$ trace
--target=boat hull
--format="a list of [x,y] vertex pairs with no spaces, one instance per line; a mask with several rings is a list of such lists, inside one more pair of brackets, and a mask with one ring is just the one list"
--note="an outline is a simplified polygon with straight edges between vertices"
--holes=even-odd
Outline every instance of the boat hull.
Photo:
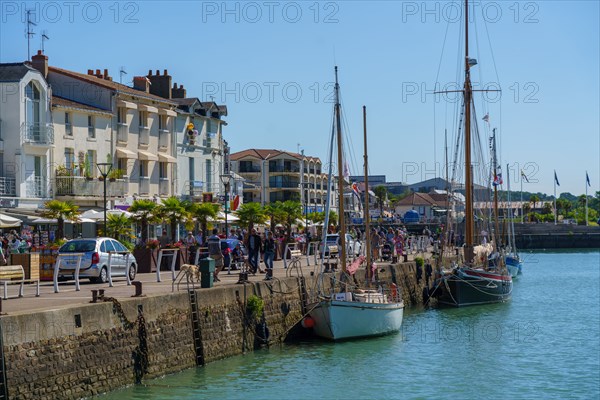
[[314,321],[314,333],[323,338],[334,340],[339,340],[384,335],[398,331],[402,325],[404,303],[368,303],[353,301],[324,300],[314,305],[310,315]]
[[509,255],[505,257],[505,262],[507,267],[513,278],[517,275],[522,273],[522,263],[521,259],[517,256],[515,256]]
[[441,288],[441,295],[437,301],[441,304],[456,307],[460,307],[493,303],[502,302],[509,300],[512,292],[512,277],[506,273],[506,275],[464,268],[459,268],[452,273],[442,277]]

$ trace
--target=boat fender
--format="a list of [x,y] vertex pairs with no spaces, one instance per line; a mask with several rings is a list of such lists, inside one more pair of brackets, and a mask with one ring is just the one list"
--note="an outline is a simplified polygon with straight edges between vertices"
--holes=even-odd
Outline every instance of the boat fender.
[[301,322],[302,327],[308,329],[313,328],[315,323],[313,318],[309,316],[307,316],[303,318]]

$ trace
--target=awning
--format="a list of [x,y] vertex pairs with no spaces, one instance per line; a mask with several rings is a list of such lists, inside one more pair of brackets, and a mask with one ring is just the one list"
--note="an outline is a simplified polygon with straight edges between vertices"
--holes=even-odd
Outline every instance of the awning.
[[157,161],[158,161],[158,157],[154,154],[150,152],[146,151],[138,150],[138,157],[140,160]]
[[118,100],[117,102],[117,106],[119,107],[123,107],[131,109],[137,109],[137,105],[135,103],[129,102],[122,100]]
[[153,113],[158,113],[158,108],[151,106],[142,104],[138,104],[138,109],[141,111],[145,111]]
[[135,159],[137,158],[137,154],[134,152],[130,150],[123,148],[116,147],[116,154],[118,158]]
[[159,109],[158,113],[162,115],[166,115],[172,117],[176,117],[177,115],[178,114],[174,111],[166,109]]
[[176,158],[164,153],[158,153],[158,157],[159,161],[164,162],[173,163],[177,163],[177,159]]
[[4,214],[0,214],[0,228],[3,228],[18,227],[22,224],[21,220]]

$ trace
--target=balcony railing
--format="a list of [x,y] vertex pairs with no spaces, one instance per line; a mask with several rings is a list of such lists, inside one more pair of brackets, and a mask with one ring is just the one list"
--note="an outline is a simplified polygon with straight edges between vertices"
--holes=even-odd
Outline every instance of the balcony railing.
[[146,195],[150,193],[150,181],[149,177],[140,177],[139,180],[139,188],[140,194],[142,194]]
[[26,180],[26,193],[27,197],[36,198],[41,198],[45,197],[45,182],[42,177],[36,176],[32,176]]
[[0,195],[3,196],[16,196],[16,178],[10,177],[0,177]]
[[169,147],[169,136],[170,138],[169,131],[167,130],[159,130],[159,147],[164,149]]
[[[55,195],[58,196],[95,197],[103,197],[104,193],[104,182],[96,178],[89,179],[81,176],[61,176],[55,178]],[[115,179],[117,180],[107,182],[107,196],[111,197],[124,196],[128,193],[128,187],[129,183],[128,179]]]
[[128,140],[128,125],[120,123],[118,124],[117,125],[117,141],[119,142],[126,143]]
[[261,167],[259,166],[247,166],[243,167],[240,167],[239,169],[239,173],[254,173],[261,172]]
[[23,123],[21,126],[21,143],[24,144],[26,143],[38,145],[52,145],[54,142],[54,130],[52,124],[33,124]]
[[150,129],[147,127],[140,127],[139,130],[139,145],[142,146],[147,146],[149,145],[150,133]]
[[202,181],[185,181],[182,190],[182,197],[186,198],[201,197],[203,192],[204,184]]
[[299,173],[301,169],[297,166],[286,167],[284,166],[275,166],[273,167],[269,167],[269,172],[276,172],[295,173]]

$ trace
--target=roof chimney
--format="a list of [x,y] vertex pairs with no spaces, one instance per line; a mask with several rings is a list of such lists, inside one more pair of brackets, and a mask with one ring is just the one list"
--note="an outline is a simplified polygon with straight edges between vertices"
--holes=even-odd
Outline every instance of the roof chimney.
[[88,70],[87,74],[90,75],[94,75],[94,73],[93,69],[88,69]]
[[174,84],[172,90],[172,97],[173,99],[180,98],[186,98],[186,89],[184,89],[183,85],[179,85],[179,89],[177,86],[177,84]]
[[156,71],[156,75],[149,75],[148,77],[151,83],[150,89],[150,93],[167,99],[172,99],[172,77],[168,73],[168,72],[165,68],[163,76],[158,69]]
[[47,56],[43,54],[41,50],[38,50],[37,54],[32,57],[32,67],[36,69],[41,72],[45,79],[46,77],[47,79],[48,71],[48,58]]
[[134,86],[135,89],[147,93],[149,93],[149,89],[150,83],[147,77],[143,76],[137,76],[133,78]]

